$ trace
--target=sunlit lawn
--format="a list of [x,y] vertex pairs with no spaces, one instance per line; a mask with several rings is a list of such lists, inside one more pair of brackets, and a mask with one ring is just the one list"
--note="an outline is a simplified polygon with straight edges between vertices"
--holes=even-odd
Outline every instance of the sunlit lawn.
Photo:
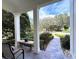
[[64,38],[66,34],[67,35],[70,35],[70,33],[62,32],[52,32],[52,34],[54,37],[58,36],[56,37]]

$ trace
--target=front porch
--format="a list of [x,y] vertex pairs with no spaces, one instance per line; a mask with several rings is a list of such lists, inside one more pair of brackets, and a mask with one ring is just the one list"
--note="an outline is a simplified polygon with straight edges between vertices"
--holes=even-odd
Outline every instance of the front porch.
[[[14,20],[15,32],[15,47],[17,50],[18,46],[18,41],[20,41],[20,14],[24,12],[29,12],[27,11],[33,10],[33,14],[34,28],[34,45],[33,50],[28,52],[28,48],[27,50],[28,47],[24,46],[21,47],[24,49],[25,57],[23,58],[28,59],[70,59],[75,58],[75,27],[74,23],[75,23],[73,18],[74,14],[73,16],[74,12],[73,8],[72,6],[71,17],[72,20],[70,20],[71,31],[71,35],[70,33],[71,36],[70,47],[70,54],[71,54],[70,56],[66,56],[65,56],[62,49],[61,48],[60,42],[60,38],[56,38],[52,39],[52,40],[49,44],[47,48],[46,49],[48,50],[44,51],[40,50],[40,45],[39,41],[40,43],[39,34],[39,20],[40,22],[39,17],[39,11],[40,7],[53,3],[60,1],[62,0],[42,0],[44,1],[40,0],[33,0],[35,1],[29,0],[25,0],[27,1],[23,0],[24,1],[17,0],[18,1],[14,0],[15,1],[11,0],[6,0],[8,1],[4,0],[3,0],[2,4],[3,2],[3,7],[1,7],[5,10],[12,12],[14,16]],[[19,57],[19,58],[20,59],[22,56]],[[71,56],[72,55],[74,57],[71,57]]]
[[[65,55],[63,52],[62,48],[61,47],[60,38],[56,38],[52,39],[52,40],[48,45],[45,51],[42,51],[42,50],[37,54],[34,53],[32,49],[32,51],[27,51],[29,50],[28,47],[24,46],[22,48],[24,49],[25,53],[25,59],[72,59],[72,57],[69,53],[69,55]],[[23,57],[21,56],[17,59],[21,59]]]

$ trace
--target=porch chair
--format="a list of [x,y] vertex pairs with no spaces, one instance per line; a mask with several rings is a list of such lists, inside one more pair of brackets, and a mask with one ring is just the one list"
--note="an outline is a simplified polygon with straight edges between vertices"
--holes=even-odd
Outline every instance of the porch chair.
[[11,45],[8,43],[2,43],[2,57],[5,59],[17,59],[22,53],[23,55],[23,59],[24,59],[24,50],[22,49],[16,49],[13,51],[12,52]]

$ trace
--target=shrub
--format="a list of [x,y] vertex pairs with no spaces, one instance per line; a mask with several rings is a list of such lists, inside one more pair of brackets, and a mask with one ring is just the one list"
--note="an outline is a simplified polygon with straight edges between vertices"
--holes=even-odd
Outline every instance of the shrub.
[[70,49],[70,35],[67,35],[63,38],[61,38],[61,45],[63,49],[71,50]]
[[4,39],[3,38],[2,43],[8,43],[12,46],[16,45],[15,44],[15,40],[14,39],[10,40]]
[[51,25],[48,27],[49,31],[62,31],[61,28],[61,26],[55,25]]
[[25,39],[32,41],[33,41],[33,39],[34,35],[33,37],[34,33],[32,32],[28,32],[26,35],[26,37],[20,39],[25,40],[27,40]]
[[41,34],[40,37],[40,47],[42,50],[42,45],[44,50],[45,48],[43,47],[48,46],[46,45],[52,40],[54,36],[51,35],[53,34],[45,32]]
[[29,40],[33,40],[34,35],[33,37],[34,33],[33,32],[29,32],[29,34],[28,32],[26,38]]
[[51,33],[45,33],[47,32],[43,33],[40,35],[40,40],[44,40],[49,42],[52,38],[53,40],[53,37]]
[[68,25],[64,25],[64,29],[68,29],[69,28]]

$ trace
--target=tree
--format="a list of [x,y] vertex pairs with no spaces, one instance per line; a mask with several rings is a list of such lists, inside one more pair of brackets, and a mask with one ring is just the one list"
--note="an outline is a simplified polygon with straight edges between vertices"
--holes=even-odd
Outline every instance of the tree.
[[40,27],[42,31],[44,28],[47,32],[48,31],[50,26],[53,25],[57,24],[56,23],[55,19],[50,17],[45,17],[47,18],[42,19],[40,23]]
[[21,33],[21,38],[27,37],[25,36],[27,35],[26,32],[30,32],[31,30],[31,28],[29,18],[27,14],[26,13],[22,13],[20,17],[20,25],[21,31],[20,35]]
[[65,24],[69,27],[70,25],[70,16],[69,18],[68,14],[60,14],[58,15],[54,16],[56,17],[47,17],[41,20],[40,25],[41,30],[42,32],[44,28],[46,31],[61,31],[62,27],[63,28]]
[[64,14],[60,14],[56,16],[55,17],[56,20],[59,21],[58,25],[61,25],[63,28],[65,23],[67,26],[70,26],[70,18],[67,13]]
[[[15,36],[14,31],[15,33],[14,24],[14,15],[10,12],[8,12],[4,10],[2,10],[2,36],[3,38],[6,37],[6,39],[14,39]],[[31,27],[30,28],[30,23],[28,15],[26,13],[22,13],[20,17],[20,23],[21,27],[20,25],[21,31],[21,37],[25,37],[26,36],[26,32],[29,31],[30,31]]]

